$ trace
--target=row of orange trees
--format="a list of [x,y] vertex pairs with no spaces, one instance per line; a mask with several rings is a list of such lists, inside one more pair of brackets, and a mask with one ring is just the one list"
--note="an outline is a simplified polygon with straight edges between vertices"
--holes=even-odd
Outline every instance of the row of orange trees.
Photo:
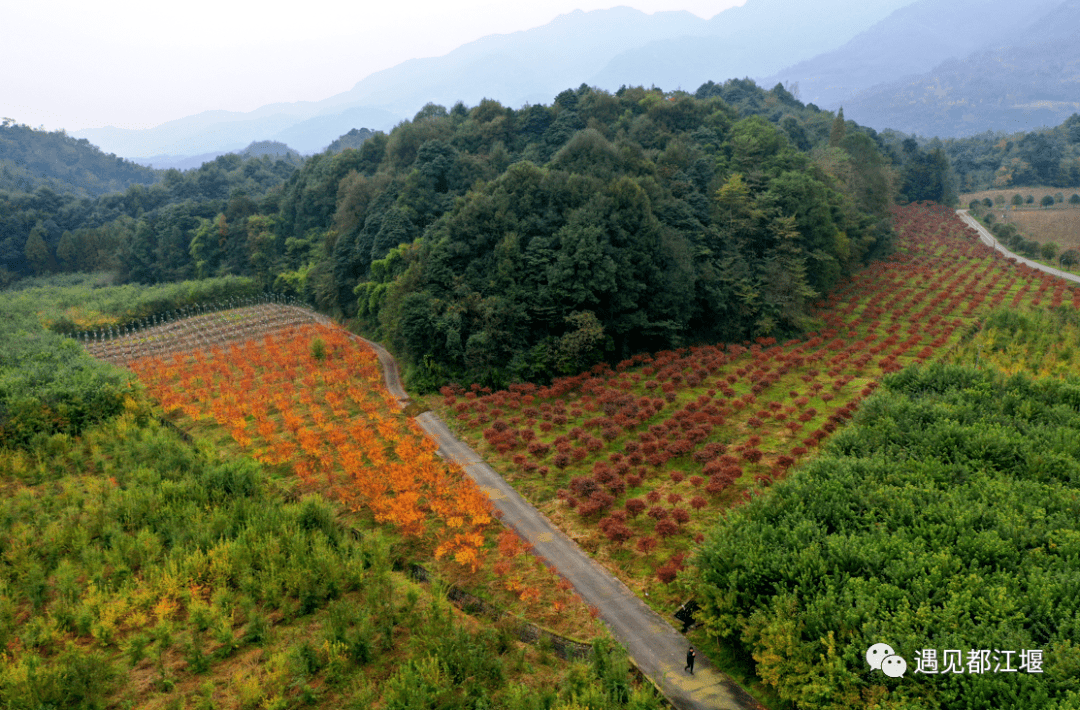
[[382,383],[375,353],[339,328],[307,324],[226,348],[216,347],[207,352],[179,353],[167,359],[147,358],[135,362],[131,367],[166,411],[181,410],[191,419],[214,421],[226,429],[240,446],[263,463],[289,465],[307,488],[327,491],[354,510],[370,511],[376,521],[394,526],[405,536],[432,538],[436,557],[448,557],[473,570],[480,564],[486,532],[492,521],[491,502],[461,470],[437,457],[436,448],[409,418],[393,411]]
[[[576,515],[577,525],[598,530],[613,552],[647,558],[663,582],[675,578],[685,556],[721,509],[776,480],[853,415],[862,400],[874,391],[882,375],[935,357],[951,347],[996,306],[1080,306],[1080,290],[1007,259],[985,246],[949,209],[914,204],[894,211],[899,247],[891,258],[872,266],[817,303],[820,328],[802,339],[779,343],[769,337],[738,345],[696,347],[636,356],[611,368],[603,365],[544,387],[525,384],[494,392],[480,386],[443,388],[443,412],[502,462],[509,476],[538,501],[553,497]],[[658,565],[658,550],[667,561]]]

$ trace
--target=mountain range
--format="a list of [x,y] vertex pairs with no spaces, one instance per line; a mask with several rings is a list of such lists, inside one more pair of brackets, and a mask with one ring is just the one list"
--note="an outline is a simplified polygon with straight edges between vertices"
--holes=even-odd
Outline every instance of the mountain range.
[[[501,35],[491,35],[462,46],[441,57],[413,59],[363,78],[350,90],[321,101],[271,104],[249,112],[208,111],[148,129],[95,128],[74,132],[106,151],[162,167],[177,157],[237,150],[253,140],[278,140],[304,153],[319,151],[350,128],[363,127],[386,130],[430,102],[449,106],[460,100],[471,106],[483,98],[493,98],[515,109],[527,103],[550,103],[559,92],[585,83],[613,91],[623,85],[658,85],[692,91],[709,79],[764,75],[792,62],[834,49],[910,0],[820,0],[790,8],[790,0],[749,0],[706,21],[687,12],[644,13],[627,7],[564,14],[542,27]],[[681,65],[693,68],[680,74]]]
[[321,101],[271,104],[248,113],[209,111],[144,130],[97,128],[75,132],[105,150],[162,168],[189,162],[191,157],[237,150],[255,140],[278,140],[303,153],[319,152],[339,136],[360,127],[386,131],[430,102],[449,106],[459,101],[471,106],[488,97],[515,108],[530,103],[550,103],[560,91],[586,84],[611,91],[627,84],[693,91],[704,82],[750,77],[767,87],[783,82],[802,100],[832,111],[843,105],[847,117],[875,128],[946,137],[992,131],[1011,131],[1058,123],[1080,107],[1077,82],[1080,52],[1068,38],[1078,24],[1077,0],[1032,0],[1021,9],[1003,0],[820,0],[796,3],[789,0],[749,0],[706,21],[686,12],[643,13],[627,7],[566,14],[539,28],[478,39],[439,57],[413,59],[361,79],[352,89]]
[[[968,136],[990,130],[1011,133],[1058,125],[1080,109],[1080,46],[1075,36],[1080,27],[1080,0],[1058,3],[1038,2],[1025,6],[1023,16],[1009,17],[1010,31],[964,56],[945,59],[926,72],[890,80],[860,92],[844,103],[845,115],[858,122],[873,126],[886,125],[899,131],[927,136]],[[995,18],[1000,24],[1006,6],[1004,2]]]

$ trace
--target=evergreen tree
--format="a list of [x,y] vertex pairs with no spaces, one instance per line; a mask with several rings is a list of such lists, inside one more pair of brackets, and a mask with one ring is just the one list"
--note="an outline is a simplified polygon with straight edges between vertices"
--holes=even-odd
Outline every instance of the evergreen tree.
[[842,106],[840,107],[836,117],[833,122],[830,133],[829,142],[829,147],[840,147],[841,144],[846,134],[846,127],[844,119]]
[[78,243],[71,231],[65,229],[57,248],[57,257],[60,261],[63,268],[66,271],[72,272],[77,270],[79,256],[78,247]]
[[35,275],[42,275],[49,271],[51,255],[44,239],[45,230],[40,223],[30,231],[24,247],[24,254],[29,267]]

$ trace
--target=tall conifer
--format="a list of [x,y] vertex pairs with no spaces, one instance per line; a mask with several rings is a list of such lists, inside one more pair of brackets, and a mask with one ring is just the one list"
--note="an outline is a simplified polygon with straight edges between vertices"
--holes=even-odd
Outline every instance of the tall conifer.
[[832,125],[829,142],[829,147],[839,147],[842,141],[845,136],[846,130],[842,107],[840,107]]

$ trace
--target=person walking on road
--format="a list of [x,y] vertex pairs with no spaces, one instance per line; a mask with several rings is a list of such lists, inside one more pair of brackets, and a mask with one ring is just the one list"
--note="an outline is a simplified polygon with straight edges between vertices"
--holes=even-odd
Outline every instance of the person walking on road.
[[688,651],[686,657],[686,665],[684,670],[688,670],[691,675],[693,674],[693,670],[695,658],[695,649],[691,646]]

